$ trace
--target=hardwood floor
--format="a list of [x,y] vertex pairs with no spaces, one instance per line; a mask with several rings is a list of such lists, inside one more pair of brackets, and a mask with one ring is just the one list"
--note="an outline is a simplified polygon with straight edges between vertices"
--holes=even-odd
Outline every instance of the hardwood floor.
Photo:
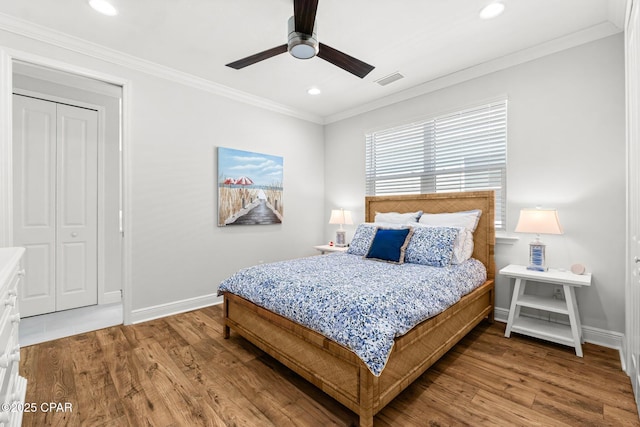
[[[199,310],[132,326],[119,326],[22,348],[20,370],[28,381],[26,401],[34,403],[37,411],[24,413],[24,426],[300,426],[357,426],[356,415],[234,333],[228,341],[222,338],[221,305]],[[629,379],[621,370],[618,352],[589,344],[584,345],[584,358],[577,358],[571,348],[523,337],[504,338],[504,323],[490,325],[482,323],[375,417],[375,426],[442,426],[457,425],[490,426],[536,425],[541,426],[640,426]],[[48,402],[57,403],[58,412],[41,410]]]

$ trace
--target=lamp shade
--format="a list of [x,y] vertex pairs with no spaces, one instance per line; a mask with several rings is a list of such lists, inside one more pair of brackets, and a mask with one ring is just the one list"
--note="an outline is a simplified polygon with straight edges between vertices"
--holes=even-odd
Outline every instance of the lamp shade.
[[352,216],[350,211],[342,209],[335,209],[331,211],[331,216],[328,224],[341,224],[339,225],[348,224],[353,224]]
[[557,212],[555,209],[544,209],[528,208],[526,209],[521,209],[519,219],[515,231],[516,232],[542,234],[564,234],[560,224]]

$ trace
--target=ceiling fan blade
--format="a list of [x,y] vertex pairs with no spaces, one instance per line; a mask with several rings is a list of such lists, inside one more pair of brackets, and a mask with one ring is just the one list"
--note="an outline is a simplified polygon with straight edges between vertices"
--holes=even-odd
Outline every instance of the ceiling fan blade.
[[301,33],[311,35],[313,32],[318,4],[318,0],[294,0],[295,31]]
[[241,69],[245,67],[261,61],[272,57],[282,53],[287,52],[288,48],[287,44],[286,44],[270,49],[264,51],[247,57],[225,65],[232,68],[237,70]]
[[322,43],[319,43],[319,51],[317,56],[351,73],[363,79],[368,73],[372,71],[375,67],[357,59]]

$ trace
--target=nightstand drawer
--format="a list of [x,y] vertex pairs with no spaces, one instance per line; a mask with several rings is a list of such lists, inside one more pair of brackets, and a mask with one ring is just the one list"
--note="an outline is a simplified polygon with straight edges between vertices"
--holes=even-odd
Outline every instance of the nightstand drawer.
[[20,352],[17,333],[16,335],[11,337],[4,348],[0,350],[0,402],[6,402],[11,399],[11,396],[19,368]]
[[18,345],[18,325],[20,321],[20,317],[17,305],[17,297],[10,297],[9,303],[14,305],[5,305],[5,302],[2,302],[4,311],[0,317],[0,361],[5,352],[4,349],[9,342],[14,342]]
[[0,399],[6,403],[12,403],[15,399],[14,395],[15,387],[15,379],[18,375],[19,367],[19,347],[17,352],[12,354],[18,356],[9,360],[9,365],[6,369],[4,377],[2,381],[3,392],[0,396]]

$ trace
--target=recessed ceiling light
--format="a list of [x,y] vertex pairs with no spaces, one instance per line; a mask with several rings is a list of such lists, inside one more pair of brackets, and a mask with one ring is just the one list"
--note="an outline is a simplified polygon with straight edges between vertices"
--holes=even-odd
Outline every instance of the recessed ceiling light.
[[498,2],[493,2],[484,7],[480,12],[480,18],[485,19],[489,19],[494,18],[500,15],[504,11],[505,7],[504,3]]
[[109,16],[114,16],[118,14],[118,13],[114,6],[105,0],[89,0],[89,5],[95,10],[102,14]]
[[312,87],[308,89],[307,92],[309,95],[317,95],[321,94],[321,90],[319,88],[315,87]]

